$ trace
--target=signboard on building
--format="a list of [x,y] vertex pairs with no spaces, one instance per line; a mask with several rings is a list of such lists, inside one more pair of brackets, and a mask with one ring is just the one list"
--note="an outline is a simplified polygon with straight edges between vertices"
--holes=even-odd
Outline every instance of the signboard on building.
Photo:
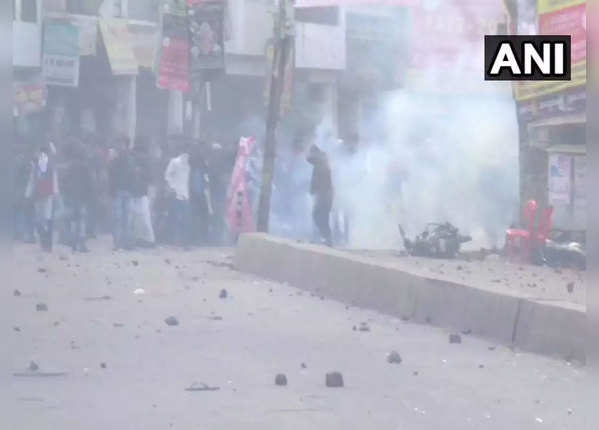
[[585,85],[586,81],[586,0],[538,0],[539,26],[539,35],[571,35],[571,45],[572,75],[570,81],[558,82],[554,81],[536,82],[518,82],[514,84],[515,96],[517,100],[526,100],[562,91],[569,88]]
[[191,38],[191,74],[194,75],[206,69],[221,69],[225,67],[224,58],[224,4],[219,0],[205,1],[189,0],[188,13],[188,18],[189,30]]
[[45,22],[44,31],[44,39],[42,73],[45,80],[48,85],[52,85],[77,87],[79,83],[79,28],[69,22],[55,21],[49,20]]
[[69,14],[64,12],[48,12],[46,16],[56,21],[67,22],[77,27],[79,31],[79,56],[85,56],[95,55],[97,54],[98,18],[96,16],[80,15]]
[[190,45],[189,41],[186,8],[174,3],[167,8],[168,12],[164,13],[162,17],[162,22],[160,52],[157,74],[157,84],[159,88],[187,92],[190,88]]
[[128,28],[127,20],[112,18],[110,19],[100,19],[99,23],[110,64],[113,75],[138,75],[138,64],[134,53]]
[[155,64],[155,60],[158,43],[158,30],[156,25],[151,23],[129,22],[128,27],[133,51],[139,66],[152,70]]
[[15,81],[13,85],[14,89],[14,112],[15,116],[21,116],[39,112],[45,108],[47,100],[47,87],[41,79],[34,79],[36,80],[24,81]]

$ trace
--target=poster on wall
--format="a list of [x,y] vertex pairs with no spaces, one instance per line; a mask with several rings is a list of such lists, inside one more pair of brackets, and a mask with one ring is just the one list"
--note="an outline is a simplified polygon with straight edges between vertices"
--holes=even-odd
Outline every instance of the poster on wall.
[[34,79],[27,81],[15,81],[13,85],[14,91],[14,116],[22,116],[42,111],[45,107],[47,102],[47,87],[41,79]]
[[575,221],[578,227],[584,229],[586,225],[587,202],[586,197],[586,156],[578,156],[574,158],[574,211]]
[[567,206],[571,205],[571,197],[572,185],[571,181],[572,171],[572,156],[561,154],[550,154],[549,159],[548,180],[549,194],[548,198],[551,205],[558,206]]
[[162,22],[160,52],[157,70],[157,85],[159,88],[186,92],[190,90],[190,47],[188,34],[187,15],[185,4],[174,3],[168,6],[162,16]]
[[47,84],[60,86],[77,87],[79,83],[79,31],[78,27],[68,22],[50,20],[45,22],[44,28],[43,47],[42,74]]
[[191,37],[191,74],[195,75],[206,69],[220,69],[224,68],[224,34],[223,30],[224,20],[224,6],[222,1],[205,1],[189,0],[188,13],[189,33]]

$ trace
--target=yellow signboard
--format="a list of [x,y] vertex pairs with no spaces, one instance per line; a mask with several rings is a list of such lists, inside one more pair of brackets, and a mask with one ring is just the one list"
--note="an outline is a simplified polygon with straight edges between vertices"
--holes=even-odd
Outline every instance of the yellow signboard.
[[539,15],[552,12],[566,8],[586,3],[586,0],[538,0],[538,13]]
[[516,100],[523,101],[531,99],[586,84],[586,60],[572,66],[572,73],[570,81],[524,81],[514,82],[513,88]]
[[131,39],[128,28],[127,20],[121,19],[100,19],[99,23],[107,53],[109,58],[111,68],[113,75],[138,75],[138,63],[132,45]]

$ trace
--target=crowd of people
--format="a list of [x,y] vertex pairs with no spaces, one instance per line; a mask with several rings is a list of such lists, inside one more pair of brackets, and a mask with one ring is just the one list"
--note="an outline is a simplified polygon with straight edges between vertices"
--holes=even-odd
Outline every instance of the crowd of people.
[[108,232],[112,235],[114,249],[132,249],[138,247],[153,247],[160,243],[188,247],[196,245],[221,245],[228,241],[225,223],[227,189],[237,150],[236,144],[226,148],[219,143],[194,142],[178,137],[172,137],[162,144],[139,136],[132,142],[124,136],[108,143],[93,136],[85,138],[69,138],[59,143],[52,141],[37,147],[24,144],[16,145],[17,163],[14,180],[15,200],[15,239],[30,243],[38,242],[44,251],[52,251],[55,240],[71,247],[74,252],[88,252],[87,240]]
[[[29,243],[38,243],[44,251],[52,252],[55,240],[77,252],[88,252],[88,239],[110,232],[114,249],[152,248],[159,243],[184,247],[229,244],[235,239],[227,225],[229,188],[239,145],[224,146],[215,142],[190,141],[181,137],[169,137],[164,144],[142,137],[131,140],[124,136],[107,143],[92,135],[85,138],[69,138],[62,141],[51,140],[38,147],[22,144],[17,145],[17,163],[14,180],[15,200],[15,239]],[[309,148],[306,161],[313,166],[311,188],[303,191],[314,196],[313,218],[316,241],[332,246],[333,240],[329,221],[333,202],[333,186],[330,167],[326,153],[314,145]],[[247,164],[247,189],[250,211],[255,211],[259,189],[253,162],[260,158],[257,147],[256,156],[249,158]]]

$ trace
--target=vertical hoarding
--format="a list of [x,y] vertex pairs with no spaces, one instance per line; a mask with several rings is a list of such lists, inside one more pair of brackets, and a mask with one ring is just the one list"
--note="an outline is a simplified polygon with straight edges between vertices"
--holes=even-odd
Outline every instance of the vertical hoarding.
[[183,0],[168,2],[163,8],[163,12],[161,18],[161,33],[160,54],[157,67],[157,87],[164,89],[187,92],[190,88],[190,47],[188,30],[187,5]]
[[42,74],[47,84],[61,86],[77,87],[79,83],[79,28],[67,21],[53,20],[47,20],[44,25]]

